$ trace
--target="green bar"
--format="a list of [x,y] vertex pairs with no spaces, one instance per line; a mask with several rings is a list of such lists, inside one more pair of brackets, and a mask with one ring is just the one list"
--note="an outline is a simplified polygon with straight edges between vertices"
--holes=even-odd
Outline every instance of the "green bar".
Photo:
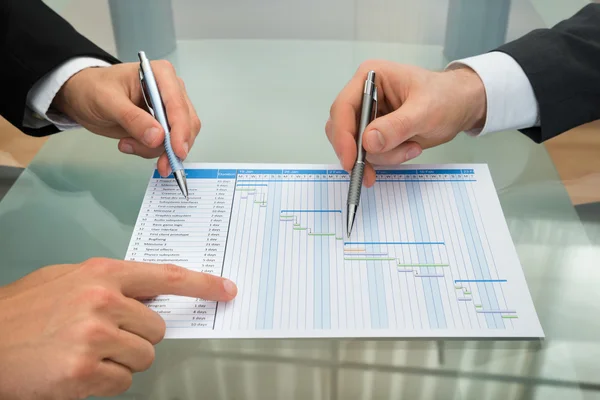
[[296,218],[292,215],[280,215],[280,218],[291,219]]
[[396,259],[394,258],[344,258],[345,261],[393,261]]
[[310,233],[307,235],[312,236],[335,236],[335,233]]
[[461,286],[456,286],[455,284],[455,289],[460,290],[458,289],[463,289],[463,287]]
[[502,318],[507,319],[518,319],[518,316],[514,315],[503,315]]
[[300,224],[298,223],[294,223],[293,226],[300,226]]
[[482,308],[482,305],[475,305],[475,308]]
[[302,231],[304,231],[308,229],[306,228],[293,228],[293,230]]
[[336,237],[336,240],[343,240],[343,238],[341,237]]
[[256,191],[256,188],[236,188],[236,191]]
[[473,293],[466,291],[464,291],[464,294],[466,295],[470,295]]
[[402,267],[424,267],[422,268],[429,267],[447,267],[450,265],[448,264],[397,264],[397,266]]
[[260,205],[264,204],[268,204],[267,203],[266,201],[254,201],[255,204],[262,204]]

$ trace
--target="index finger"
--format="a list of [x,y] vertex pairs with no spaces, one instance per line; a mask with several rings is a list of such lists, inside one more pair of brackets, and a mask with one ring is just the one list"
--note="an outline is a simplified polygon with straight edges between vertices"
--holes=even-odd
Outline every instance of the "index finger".
[[175,295],[199,298],[215,301],[230,301],[237,295],[237,288],[235,284],[227,279],[217,276],[195,271],[171,264],[155,264],[126,261],[122,261],[111,275],[117,278],[122,292],[125,296],[135,298],[147,298],[162,295]]

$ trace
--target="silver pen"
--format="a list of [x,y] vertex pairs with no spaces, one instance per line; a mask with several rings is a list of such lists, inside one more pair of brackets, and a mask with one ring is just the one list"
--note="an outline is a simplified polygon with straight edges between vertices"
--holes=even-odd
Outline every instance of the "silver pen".
[[140,51],[138,54],[140,60],[139,77],[143,96],[149,111],[152,115],[161,125],[165,133],[164,147],[175,179],[183,195],[188,199],[188,190],[185,172],[182,161],[175,155],[171,145],[170,134],[170,130],[164,106],[158,87],[156,80],[152,71],[150,63],[144,52]]
[[359,205],[365,164],[366,152],[362,145],[364,132],[369,123],[376,118],[377,108],[377,88],[375,84],[376,75],[374,71],[370,71],[365,82],[363,93],[360,121],[358,129],[358,139],[357,143],[358,153],[356,162],[351,173],[348,197],[347,200],[347,235],[350,237],[355,220],[356,212]]

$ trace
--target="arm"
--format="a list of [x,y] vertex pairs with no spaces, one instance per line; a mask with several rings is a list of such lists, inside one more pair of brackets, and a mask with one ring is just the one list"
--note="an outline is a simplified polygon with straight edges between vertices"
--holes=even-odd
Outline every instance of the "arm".
[[2,0],[0,4],[0,51],[2,55],[0,61],[0,87],[9,89],[10,95],[0,96],[0,114],[19,129],[33,136],[44,136],[58,131],[56,126],[47,126],[36,128],[24,126],[27,104],[27,97],[34,85],[66,62],[78,57],[90,57],[112,64],[120,62],[81,35],[68,23],[39,0]]
[[[75,126],[82,126],[92,132],[119,140],[118,147],[121,152],[148,158],[160,157],[157,162],[158,169],[164,177],[170,173],[168,159],[163,146],[165,135],[160,123],[147,112],[141,93],[138,71],[138,63],[121,63],[78,33],[64,20],[50,9],[40,0],[0,0],[0,114],[19,129],[33,136],[44,136]],[[178,157],[185,160],[200,129],[200,121],[186,92],[184,83],[177,75],[175,68],[166,60],[152,61],[152,67],[162,93],[171,129],[171,144]]]
[[560,23],[553,28],[536,30],[515,41],[502,46],[497,50],[509,55],[520,65],[530,82],[538,102],[540,126],[525,129],[521,131],[537,143],[542,142],[580,125],[600,119],[600,4],[590,4],[571,18]]
[[[365,129],[363,142],[369,163],[373,165],[396,165],[415,158],[422,150],[448,142],[462,131],[476,134],[513,129],[518,129],[538,143],[585,123],[600,119],[600,4],[590,4],[574,16],[551,29],[537,30],[490,53],[454,63],[444,72],[434,72],[411,66],[382,61],[370,61],[363,64],[333,103],[325,130],[343,167],[350,171],[356,157],[356,110],[360,108],[360,95],[367,72],[372,69],[377,71],[377,83],[379,90],[379,117]],[[370,186],[376,181],[373,169],[369,164],[365,170],[365,185]]]

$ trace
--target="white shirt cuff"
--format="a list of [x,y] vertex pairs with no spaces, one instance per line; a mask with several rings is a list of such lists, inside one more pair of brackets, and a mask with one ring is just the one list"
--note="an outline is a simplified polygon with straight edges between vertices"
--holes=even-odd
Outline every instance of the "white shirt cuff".
[[466,133],[474,136],[494,132],[527,128],[539,125],[539,107],[531,84],[522,68],[511,56],[501,52],[493,52],[456,61],[449,64],[447,69],[453,69],[466,66],[472,69],[477,73],[484,84],[487,102],[487,115],[484,127],[480,130],[471,130]]
[[71,77],[85,68],[110,66],[111,64],[99,59],[87,57],[76,57],[65,62],[47,74],[34,84],[28,93],[24,118],[23,125],[27,127],[37,129],[48,125],[53,124],[60,130],[66,130],[78,127],[78,124],[65,115],[50,109],[53,100],[60,89],[67,81]]

